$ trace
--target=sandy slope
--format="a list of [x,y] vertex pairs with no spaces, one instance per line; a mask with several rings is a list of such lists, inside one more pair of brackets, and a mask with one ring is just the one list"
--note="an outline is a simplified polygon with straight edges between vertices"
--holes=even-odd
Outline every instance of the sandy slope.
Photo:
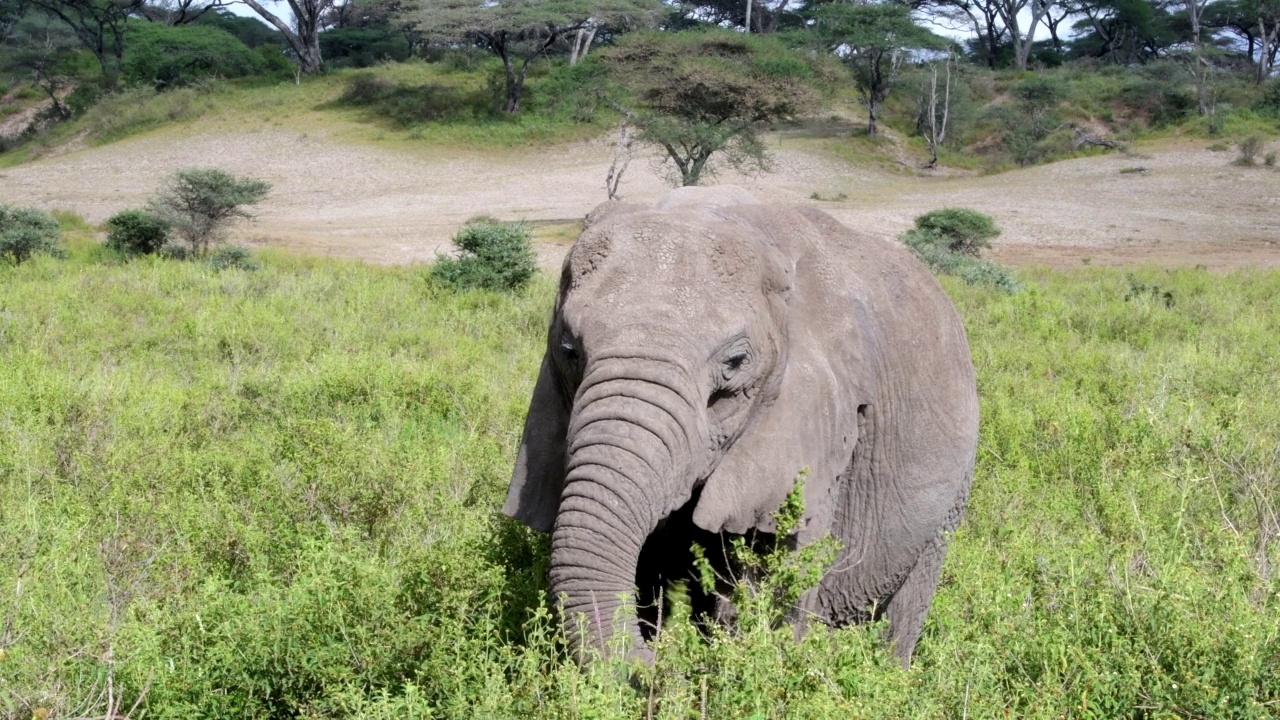
[[[338,143],[321,134],[272,129],[238,132],[206,128],[197,123],[0,171],[0,201],[74,210],[97,223],[119,209],[141,205],[165,174],[184,166],[214,166],[271,180],[275,189],[256,222],[236,229],[237,240],[391,263],[429,260],[448,246],[448,236],[468,217],[484,212],[503,219],[560,220],[578,219],[604,198],[603,180],[612,155],[607,140],[545,149],[483,153],[401,145],[390,147]],[[987,177],[930,177],[850,165],[829,156],[829,140],[781,140],[773,173],[757,179],[727,176],[720,179],[745,185],[763,199],[819,205],[852,226],[890,238],[903,230],[917,213],[943,206],[968,206],[993,214],[1003,230],[995,255],[1006,262],[1066,265],[1148,262],[1225,268],[1249,265],[1280,266],[1280,171],[1232,167],[1232,154],[1204,150],[1202,143],[1185,142],[1142,149],[1143,157],[1115,155],[1074,160]],[[628,200],[650,201],[667,190],[650,160],[633,161],[622,188]],[[540,250],[545,264],[557,264],[564,247],[545,244]],[[849,196],[838,203],[809,200],[813,191]],[[1148,173],[1119,173],[1135,165],[1150,169]]]

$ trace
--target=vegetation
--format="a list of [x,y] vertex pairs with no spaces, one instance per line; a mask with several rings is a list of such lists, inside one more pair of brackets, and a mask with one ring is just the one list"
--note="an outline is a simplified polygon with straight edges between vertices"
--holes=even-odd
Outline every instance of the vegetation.
[[1240,141],[1238,145],[1239,155],[1235,162],[1239,165],[1250,167],[1256,165],[1258,156],[1262,154],[1265,143],[1263,139],[1256,135],[1252,135]]
[[459,252],[459,258],[441,256],[432,267],[431,275],[445,285],[460,289],[483,289],[495,291],[509,291],[521,289],[529,283],[537,272],[536,258],[531,245],[531,231],[528,225],[521,223],[500,222],[488,217],[477,217],[467,222],[452,239]]
[[948,208],[922,214],[915,219],[915,227],[902,234],[900,240],[934,272],[956,276],[968,284],[992,287],[1010,293],[1017,291],[1020,286],[1009,271],[993,262],[980,258],[980,250],[990,248],[990,240],[1000,234],[991,217],[979,212],[962,208]]
[[224,245],[219,247],[210,254],[209,261],[213,268],[217,270],[239,269],[249,271],[259,270],[261,266],[254,258],[249,249],[241,246],[231,245]]
[[673,179],[680,185],[695,185],[716,171],[710,161],[717,157],[741,172],[762,172],[768,168],[768,156],[758,131],[761,124],[787,121],[814,107],[819,96],[814,87],[818,72],[813,63],[790,51],[775,39],[722,31],[677,34],[634,33],[601,54],[615,71],[615,77],[632,92],[639,109],[628,113],[628,120],[638,128],[637,141],[659,148],[676,169]]
[[916,217],[914,223],[916,232],[935,234],[945,240],[945,248],[951,252],[974,256],[978,256],[982,250],[991,248],[989,241],[999,236],[1000,232],[990,216],[980,212],[964,208],[946,208],[928,212]]
[[659,12],[659,4],[650,0],[506,0],[478,4],[467,0],[432,0],[415,4],[407,14],[425,36],[444,43],[468,42],[488,50],[502,61],[505,90],[502,107],[504,112],[513,115],[519,111],[523,87],[531,62],[564,38],[593,22],[621,27],[644,24]]
[[[288,115],[302,127],[358,102],[333,102],[350,76],[300,78],[330,67],[368,67],[381,88],[361,105],[372,137],[403,131],[414,142],[509,146],[599,136],[629,112],[656,142],[678,138],[689,144],[655,142],[685,183],[710,144],[726,163],[757,171],[767,166],[758,133],[822,107],[785,97],[775,111],[729,117],[722,108],[693,122],[676,112],[697,98],[703,78],[716,87],[706,97],[717,103],[729,86],[745,92],[731,104],[769,108],[781,81],[864,101],[869,126],[911,138],[888,144],[877,152],[915,155],[918,165],[997,170],[1117,147],[1156,133],[1272,138],[1280,128],[1280,84],[1270,77],[1278,26],[1272,0],[1199,0],[1171,5],[1145,0],[1110,0],[1093,4],[1051,0],[941,0],[921,5],[912,13],[891,4],[804,3],[769,6],[713,0],[682,4],[657,22],[649,0],[519,0],[475,6],[384,0],[296,3],[285,18],[259,7],[267,23],[226,13],[211,0],[35,0],[6,6],[0,21],[0,87],[17,88],[0,99],[0,116],[22,113],[28,125],[0,139],[4,165],[22,161],[75,138],[104,143],[162,123],[191,119],[214,107],[232,110],[225,122],[243,122],[235,112],[260,100],[258,89],[270,85],[272,98],[295,98]],[[706,36],[750,23],[754,33],[728,32],[769,62],[728,62],[716,52],[675,62],[669,54],[697,50]],[[922,20],[969,29],[974,37],[941,55],[943,41],[925,29]],[[655,97],[649,71],[670,80],[678,102]],[[663,50],[663,57],[646,58],[624,52],[628,44]],[[1037,27],[1048,26],[1050,40],[1032,42]],[[283,86],[290,61],[298,70]],[[639,29],[653,37],[631,40]]]
[[976,479],[965,522],[956,534],[912,671],[903,672],[877,643],[877,628],[814,629],[801,640],[749,613],[736,630],[700,635],[674,591],[656,667],[636,689],[611,667],[578,670],[565,656],[544,598],[547,541],[498,515],[529,393],[541,357],[554,286],[542,279],[522,294],[446,292],[417,271],[275,256],[258,273],[214,272],[207,264],[146,260],[93,265],[89,246],[74,245],[71,263],[40,259],[0,270],[0,608],[0,717],[59,717],[594,717],[930,718],[945,717],[1274,717],[1280,696],[1280,528],[1276,524],[1280,373],[1273,347],[1280,324],[1280,273],[1253,272],[1222,276],[1196,271],[1021,273],[1024,292],[1008,295],[943,279],[965,319],[979,380],[983,421]]
[[819,7],[815,14],[817,33],[827,47],[842,56],[849,66],[860,97],[868,112],[868,136],[876,136],[879,109],[895,85],[902,66],[912,51],[944,48],[945,41],[915,23],[910,6],[894,4],[865,4],[827,3]]
[[126,255],[146,255],[158,253],[168,241],[169,225],[156,215],[144,210],[126,210],[115,214],[106,221],[106,246],[113,250]]
[[36,208],[0,205],[0,259],[12,265],[18,265],[39,254],[59,256],[63,253],[62,241],[62,233],[58,222],[48,214]]
[[227,31],[214,27],[192,25],[171,27],[155,23],[133,23],[127,33],[128,46],[123,59],[122,74],[129,83],[153,85],[158,88],[171,87],[206,81],[209,77],[232,78],[248,76],[264,72],[266,63],[264,59]]
[[167,179],[157,195],[150,200],[147,208],[170,228],[174,235],[186,242],[191,253],[198,258],[207,254],[211,246],[222,241],[224,233],[230,223],[237,219],[248,219],[252,217],[244,208],[261,202],[267,196],[271,184],[255,178],[238,178],[216,168],[188,168],[177,171]]

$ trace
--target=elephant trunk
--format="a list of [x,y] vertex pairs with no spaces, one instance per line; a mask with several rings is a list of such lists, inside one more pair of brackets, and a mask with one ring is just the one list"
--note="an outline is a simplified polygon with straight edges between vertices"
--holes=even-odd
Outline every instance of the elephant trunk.
[[567,471],[557,523],[552,537],[551,584],[553,595],[558,598],[571,641],[580,656],[589,645],[606,652],[616,631],[628,633],[631,657],[649,660],[652,656],[643,640],[635,607],[624,598],[636,597],[636,571],[642,545],[661,520],[689,500],[692,490],[692,433],[696,423],[688,395],[670,380],[679,373],[651,362],[639,370],[633,357],[622,363],[608,363],[590,370],[579,392],[570,425]]

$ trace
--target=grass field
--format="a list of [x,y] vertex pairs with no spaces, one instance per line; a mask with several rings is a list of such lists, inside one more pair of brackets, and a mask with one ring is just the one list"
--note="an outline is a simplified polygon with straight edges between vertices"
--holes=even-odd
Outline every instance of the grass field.
[[431,285],[424,271],[267,255],[261,272],[213,271],[204,265],[152,260],[119,264],[81,245],[69,261],[39,260],[0,271],[0,717],[260,718],[264,717],[553,718],[1278,718],[1280,710],[1280,274],[1141,271],[1019,272],[1025,291],[1009,296],[947,283],[968,325],[982,401],[982,437],[974,493],[911,671],[901,671],[875,641],[875,627],[811,632],[801,642],[749,616],[738,631],[702,638],[677,616],[639,692],[614,667],[580,671],[563,655],[543,597],[547,543],[498,514],[554,291],[546,279],[521,296],[449,293]]

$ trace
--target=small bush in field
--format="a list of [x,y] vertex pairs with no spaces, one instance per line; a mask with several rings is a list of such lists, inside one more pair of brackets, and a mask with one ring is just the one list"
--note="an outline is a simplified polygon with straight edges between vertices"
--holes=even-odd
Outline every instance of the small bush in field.
[[990,247],[989,240],[1000,234],[991,217],[979,212],[961,208],[948,208],[917,216],[914,227],[899,238],[912,252],[934,272],[958,277],[968,284],[994,287],[1012,293],[1019,289],[1018,283],[1007,270],[997,264],[979,257],[979,250]]
[[461,252],[458,258],[440,257],[432,269],[432,276],[447,285],[460,289],[483,289],[509,291],[522,288],[532,279],[537,270],[536,259],[530,243],[531,230],[525,223],[503,223],[486,217],[471,219],[452,239]]
[[20,264],[36,254],[46,254],[61,258],[65,253],[61,242],[62,234],[58,222],[47,213],[36,208],[0,205],[0,258],[15,265]]
[[953,252],[977,257],[982,249],[990,249],[990,240],[1001,234],[990,216],[974,210],[963,208],[945,208],[920,215],[915,220],[915,226],[917,230],[934,233],[946,239],[948,249]]
[[1257,159],[1264,149],[1265,144],[1264,139],[1257,135],[1252,135],[1240,141],[1238,145],[1239,155],[1234,164],[1242,166],[1253,166],[1257,163]]
[[210,255],[209,262],[216,270],[237,269],[252,271],[260,269],[260,264],[254,259],[250,250],[242,246],[227,245],[218,248]]
[[248,219],[252,217],[243,207],[259,203],[265,199],[271,187],[268,182],[251,177],[239,178],[216,168],[185,168],[178,171],[168,178],[160,193],[149,201],[148,208],[170,226],[174,234],[188,245],[192,255],[204,257],[211,246],[222,240],[227,226],[236,219]]
[[133,209],[119,212],[106,221],[107,235],[106,245],[111,249],[127,255],[146,255],[158,253],[168,241],[169,228],[167,223],[155,214],[142,210]]
[[170,260],[184,261],[192,259],[193,256],[191,251],[188,247],[170,242],[162,247],[157,254],[161,257]]

